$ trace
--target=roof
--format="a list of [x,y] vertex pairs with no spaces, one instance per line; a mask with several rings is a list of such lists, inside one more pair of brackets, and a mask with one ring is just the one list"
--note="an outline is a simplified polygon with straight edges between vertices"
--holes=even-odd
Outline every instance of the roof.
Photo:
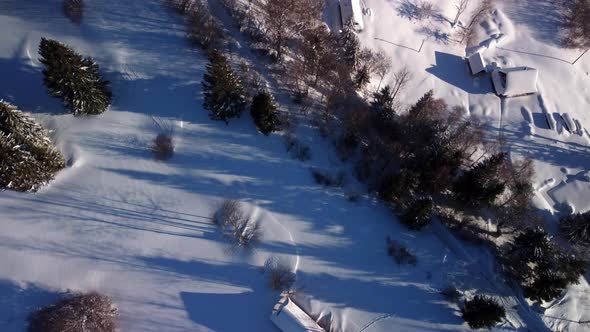
[[352,19],[353,23],[357,26],[359,30],[363,30],[364,28],[363,15],[360,0],[339,0],[340,5],[342,18],[343,22],[341,23],[345,24],[348,20]]
[[477,52],[468,57],[468,61],[471,72],[474,75],[479,73],[485,70],[486,65],[484,60],[480,52]]
[[497,94],[505,96],[516,96],[534,93],[537,93],[537,86],[538,69],[527,67],[515,67],[513,68],[508,68],[495,70],[492,74],[492,78]]
[[279,309],[275,311],[271,314],[271,321],[284,332],[325,332],[325,330],[321,327],[298,306],[290,299],[286,297],[286,299]]

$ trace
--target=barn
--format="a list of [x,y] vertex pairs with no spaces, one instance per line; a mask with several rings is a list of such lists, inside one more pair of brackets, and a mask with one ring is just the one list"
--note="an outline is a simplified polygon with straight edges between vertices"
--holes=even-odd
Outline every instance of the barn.
[[516,67],[511,68],[497,69],[492,72],[492,82],[497,95],[502,96],[511,97],[537,93],[537,87],[538,69],[527,67]]

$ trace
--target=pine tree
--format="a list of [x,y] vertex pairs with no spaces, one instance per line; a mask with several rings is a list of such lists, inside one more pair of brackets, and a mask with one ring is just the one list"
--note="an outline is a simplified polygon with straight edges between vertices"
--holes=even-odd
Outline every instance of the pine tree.
[[230,118],[239,117],[246,105],[245,93],[239,76],[235,74],[225,56],[217,50],[213,50],[209,55],[209,63],[207,66],[207,71],[204,75],[202,84],[204,91],[204,108],[210,112],[210,118],[214,120],[219,120],[224,121],[227,125]]
[[499,178],[499,172],[506,161],[507,157],[505,153],[497,153],[485,159],[474,167],[463,174],[453,185],[453,190],[457,198],[461,201],[471,206],[478,206],[482,204],[492,205],[498,196],[502,194],[506,187],[505,183]]
[[354,83],[355,87],[357,90],[361,90],[365,88],[368,83],[370,82],[370,75],[368,67],[364,65],[355,73],[354,78]]
[[102,79],[99,73],[99,66],[89,57],[84,58],[73,50],[60,42],[50,39],[42,38],[39,48],[39,53],[41,57],[41,63],[45,64],[44,75],[44,84],[52,95],[61,99],[68,108],[76,115],[99,114],[106,111],[111,101],[112,94],[108,86],[109,82]]
[[391,86],[387,85],[378,91],[373,94],[373,100],[371,103],[371,108],[381,119],[386,120],[391,120],[395,115],[394,104],[394,100],[392,94]]
[[465,301],[464,306],[461,311],[464,319],[472,329],[486,328],[490,329],[502,321],[505,317],[505,309],[492,298],[479,295],[476,295],[474,299],[470,301]]
[[340,49],[340,56],[345,63],[350,66],[351,70],[354,71],[356,70],[359,63],[360,47],[360,42],[354,30],[354,26],[352,20],[349,20],[343,27],[342,31],[339,37],[338,42]]
[[0,189],[10,189],[18,191],[36,191],[44,184],[50,181],[59,170],[65,167],[65,162],[61,153],[54,148],[49,138],[49,133],[28,116],[24,114],[13,106],[4,102],[0,101],[0,157]]
[[258,129],[265,135],[267,135],[277,130],[279,123],[277,112],[277,106],[272,95],[266,91],[261,92],[253,98],[251,108],[251,114]]
[[412,230],[419,230],[426,226],[430,221],[432,214],[433,204],[432,199],[428,197],[414,199],[405,209],[400,217],[400,221]]

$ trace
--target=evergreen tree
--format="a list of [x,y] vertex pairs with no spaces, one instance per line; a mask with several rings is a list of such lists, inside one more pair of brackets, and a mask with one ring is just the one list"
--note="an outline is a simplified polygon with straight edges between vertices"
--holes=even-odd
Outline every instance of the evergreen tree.
[[433,203],[431,198],[426,197],[416,199],[409,203],[409,204],[405,209],[400,217],[400,221],[404,224],[409,228],[413,230],[419,230],[426,226],[430,221],[432,215]]
[[485,159],[474,167],[463,174],[453,185],[453,190],[457,198],[461,201],[471,206],[478,206],[482,204],[492,205],[498,196],[502,194],[506,187],[505,183],[499,178],[499,172],[506,161],[506,153],[497,153]]
[[373,99],[371,103],[371,107],[374,112],[379,115],[380,118],[384,120],[391,120],[395,115],[394,105],[394,101],[391,88],[388,84],[373,94]]
[[60,42],[50,39],[42,38],[39,48],[40,60],[46,67],[43,71],[44,77],[44,84],[52,95],[61,99],[64,103],[75,115],[98,114],[102,113],[106,111],[111,101],[112,94],[108,86],[109,82],[102,79],[99,73],[99,66],[89,57],[84,58],[73,50]]
[[18,191],[36,191],[44,184],[53,179],[55,173],[66,166],[62,154],[54,148],[49,138],[49,133],[32,119],[11,105],[0,101],[0,189],[10,189]]
[[370,81],[370,75],[368,67],[364,65],[355,73],[353,82],[357,90],[362,90]]
[[349,20],[343,27],[342,31],[339,37],[338,42],[340,50],[340,56],[345,63],[350,67],[351,71],[355,71],[359,63],[360,46],[360,42],[355,32],[354,27],[352,20]]
[[261,92],[253,98],[251,108],[251,114],[258,129],[265,135],[267,135],[277,130],[279,122],[277,115],[277,106],[271,94],[266,91]]
[[214,120],[219,120],[224,121],[227,125],[230,118],[239,117],[246,105],[245,94],[240,77],[235,74],[225,56],[217,50],[213,50],[209,55],[209,62],[206,73],[204,75],[202,84],[204,91],[204,108],[210,112],[210,118]]
[[573,243],[588,246],[590,246],[590,211],[583,213],[573,214],[560,218],[559,223],[560,232],[568,239]]
[[486,328],[491,329],[505,318],[505,309],[492,298],[478,295],[476,295],[474,299],[470,301],[465,301],[464,306],[461,311],[464,319],[472,329]]

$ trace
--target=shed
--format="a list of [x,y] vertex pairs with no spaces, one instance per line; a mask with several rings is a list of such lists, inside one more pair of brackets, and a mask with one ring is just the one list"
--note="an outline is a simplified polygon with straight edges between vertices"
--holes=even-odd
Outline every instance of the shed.
[[513,68],[497,69],[492,72],[492,81],[497,95],[510,97],[537,93],[537,87],[538,69],[527,67],[515,67]]
[[475,75],[485,71],[486,65],[485,61],[482,56],[480,52],[475,52],[467,58],[467,61],[472,75]]
[[271,321],[280,329],[284,332],[325,332],[325,330],[321,327],[305,312],[294,302],[287,296],[283,296],[279,302],[275,306],[271,315]]
[[360,0],[339,0],[339,5],[342,25],[344,26],[349,20],[353,20],[352,21],[355,31],[362,31],[364,28],[363,16],[363,12]]

